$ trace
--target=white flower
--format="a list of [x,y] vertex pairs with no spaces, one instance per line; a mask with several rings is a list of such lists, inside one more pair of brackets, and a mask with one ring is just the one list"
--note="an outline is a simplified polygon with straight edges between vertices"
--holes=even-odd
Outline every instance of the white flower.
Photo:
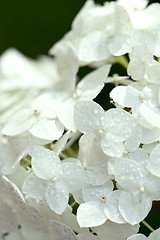
[[107,166],[108,162],[108,156],[102,151],[99,140],[94,136],[86,135],[84,135],[80,138],[79,143],[79,148],[78,159],[80,160],[83,167],[85,171],[85,181],[90,184],[95,185],[100,185],[106,183],[109,178]]
[[128,0],[130,1],[126,0],[118,0],[117,2],[128,10],[136,11],[138,10],[142,10],[147,6],[148,2],[148,0]]
[[160,156],[159,158],[160,154],[159,156],[160,150],[160,144],[158,144],[153,150],[150,155],[150,158],[146,167],[147,167],[148,170],[154,175],[158,177],[160,177]]
[[106,199],[109,193],[110,194],[112,192],[113,188],[112,182],[110,181],[109,181],[101,186],[89,186],[87,187],[89,188],[83,189],[83,198],[85,202],[78,207],[77,214],[77,218],[78,222],[81,227],[92,227],[101,225],[108,219],[104,212]]
[[118,203],[119,197],[121,193],[119,190],[113,191],[113,187],[112,183],[109,179],[106,183],[100,186],[96,186],[88,185],[88,187],[83,188],[82,191],[83,198],[85,202],[85,203],[80,204],[80,205],[77,211],[77,220],[81,227],[93,227],[101,225],[108,219],[109,219],[114,222],[119,223],[124,223],[126,222],[120,213],[118,207]]
[[145,218],[149,212],[152,206],[152,200],[160,198],[159,189],[160,178],[155,177],[155,176],[150,174],[143,164],[139,163],[134,160],[123,158],[116,160],[114,167],[115,179],[118,185],[120,185],[122,189],[124,189],[120,195],[119,202],[119,208],[120,212],[126,221],[131,224],[137,224]]
[[77,240],[100,240],[99,237],[96,236],[90,233],[82,233],[77,235]]
[[76,127],[75,126],[73,117],[74,107],[76,103],[83,100],[84,101],[92,100],[94,98],[98,95],[104,86],[104,82],[105,83],[110,70],[110,65],[108,64],[109,65],[104,65],[92,72],[87,75],[75,86],[74,90],[70,93],[67,99],[61,104],[60,104],[58,112],[58,117],[65,127],[70,130],[75,131],[76,131]]
[[111,11],[109,5],[109,11],[107,11],[108,5],[105,6],[104,10],[106,10],[106,17],[110,15],[110,19],[112,19],[112,23],[110,25],[110,29],[107,29],[107,23],[104,29],[97,29],[93,30],[84,36],[81,40],[78,50],[78,55],[81,62],[89,64],[90,63],[105,60],[111,56],[112,55],[118,56],[122,55],[131,51],[132,47],[132,25],[130,21],[130,19],[126,10],[121,6],[116,4],[110,6],[114,6],[114,12],[111,8]]
[[54,240],[64,240],[62,239],[71,240],[75,240],[77,239],[75,233],[68,227],[60,222],[52,220],[48,221],[34,208],[30,206],[25,206],[27,207],[23,210],[26,212],[21,213],[21,217],[20,218],[21,220],[20,229],[9,234],[5,239],[10,240],[14,239],[23,240],[29,240],[27,239],[34,240],[41,240],[45,239],[50,240],[56,239]]
[[0,235],[2,235],[6,233],[14,232],[18,227],[20,222],[19,220],[19,216],[24,209],[25,205],[24,204],[24,199],[21,192],[20,191],[16,186],[15,184],[14,184],[5,177],[1,175],[0,180],[0,193],[1,191],[0,198],[0,213],[1,211],[0,220]]
[[65,41],[60,44],[58,44],[54,46],[54,51],[51,53],[54,53],[56,57],[56,62],[59,75],[59,78],[62,80],[59,82],[60,86],[65,85],[62,87],[69,89],[71,92],[74,88],[75,82],[76,81],[76,77],[75,77],[78,71],[79,63],[78,57],[76,51],[74,47],[71,43],[70,41]]
[[1,134],[0,143],[0,153],[1,151],[0,160],[0,175],[5,174],[10,174],[14,172],[18,165],[21,159],[27,154],[29,147],[29,139],[21,136],[15,137],[10,137],[2,135]]
[[154,231],[147,237],[142,234],[136,234],[126,239],[129,240],[159,240],[160,236],[160,229],[158,229]]
[[[33,88],[38,89],[45,89],[48,87],[52,86],[57,80],[58,76],[55,67],[55,62],[51,59],[47,59],[50,64],[50,75],[46,70],[43,63],[43,68],[40,67],[42,63],[45,59],[41,57],[41,60],[37,61],[36,61],[29,59],[15,49],[10,49],[6,51],[5,51],[1,57],[0,62],[0,74],[1,78],[0,83],[0,92],[5,91],[11,91],[21,89],[29,89]],[[52,64],[52,69],[51,66],[51,62]]]
[[11,136],[15,136],[25,132],[28,131],[34,136],[38,138],[51,141],[59,139],[62,135],[64,130],[63,126],[56,117],[57,105],[60,101],[58,97],[54,99],[51,97],[49,93],[39,97],[33,102],[31,107],[29,108],[24,108],[14,114],[9,120],[5,126],[2,131],[3,134]]
[[130,61],[127,68],[128,75],[129,75],[135,80],[140,80],[144,78],[146,73],[147,67],[148,69],[149,64],[153,63],[153,56],[149,49],[148,48],[145,44],[139,44],[134,46],[132,51],[129,56],[130,56]]
[[131,114],[123,110],[119,109],[111,109],[105,112],[98,104],[92,101],[81,101],[75,105],[75,109],[74,116],[75,124],[79,131],[85,134],[92,135],[96,135],[100,140],[101,147],[105,154],[115,157],[120,157],[122,154],[124,149],[123,142],[124,141],[131,136],[132,132],[136,125],[136,121]]
[[97,226],[99,227],[92,228],[93,231],[97,233],[101,240],[123,240],[132,235],[138,232],[139,227],[138,223],[137,225],[123,224],[117,224],[112,222],[108,220],[101,226]]
[[69,161],[65,161],[61,162],[57,154],[51,151],[38,146],[31,152],[32,157],[32,161],[31,161],[33,172],[29,175],[24,183],[22,188],[23,192],[33,198],[45,201],[46,200],[51,209],[58,214],[62,214],[66,208],[68,204],[69,196],[69,192],[71,193],[80,189],[83,182],[83,176],[84,176],[82,168],[76,164]]
[[[159,121],[160,123],[160,119],[159,98],[159,89],[160,89],[159,85],[152,84],[154,85],[149,85],[144,87],[143,89],[141,85],[139,85],[140,89],[138,89],[134,88],[134,85],[130,86],[119,86],[115,88],[111,91],[110,96],[115,102],[125,107],[132,108],[132,112],[133,116],[137,119],[141,126],[147,128],[151,130],[155,127],[156,128],[160,127]],[[153,133],[156,138],[154,141],[158,140],[158,134],[156,134],[157,129],[153,132]],[[151,135],[150,138],[153,139],[153,135]],[[147,134],[147,130],[144,130],[146,133]],[[145,133],[144,135],[143,133],[144,137],[145,139]],[[149,142],[144,142],[147,143],[151,143]]]

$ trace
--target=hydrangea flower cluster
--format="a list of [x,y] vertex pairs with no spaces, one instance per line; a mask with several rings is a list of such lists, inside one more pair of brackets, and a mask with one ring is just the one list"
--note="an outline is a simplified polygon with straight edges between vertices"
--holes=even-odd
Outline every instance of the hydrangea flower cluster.
[[[139,223],[144,221],[152,207],[152,201],[160,201],[160,62],[160,4],[156,3],[149,5],[147,0],[117,0],[117,2],[106,2],[103,6],[95,4],[92,0],[87,0],[85,4],[74,20],[70,31],[50,49],[49,54],[55,57],[43,56],[35,61],[25,57],[15,49],[8,49],[0,58],[0,170],[0,240],[126,240],[156,240],[160,239],[160,230],[153,231],[148,238],[141,234],[137,234],[139,229]],[[110,93],[110,98],[114,106],[106,111],[94,100],[108,82],[113,85],[113,89]],[[110,71],[114,63],[121,64],[127,71],[127,76],[111,75]],[[79,69],[86,66],[90,66],[90,72],[81,79],[79,75]]]

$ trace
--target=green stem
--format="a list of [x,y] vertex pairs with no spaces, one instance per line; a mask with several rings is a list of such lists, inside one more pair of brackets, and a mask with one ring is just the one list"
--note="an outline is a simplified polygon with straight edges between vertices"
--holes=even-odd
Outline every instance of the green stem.
[[73,202],[72,203],[70,206],[73,207],[78,203],[75,201]]
[[64,159],[68,158],[68,156],[62,152],[60,153],[60,157],[64,158]]
[[72,147],[72,145],[81,135],[82,134],[78,131],[76,132],[75,132],[65,146],[64,150],[68,149],[71,145]]
[[143,225],[144,225],[152,232],[155,230],[144,220],[142,221]]
[[31,160],[26,157],[23,157],[20,162],[20,165],[25,168],[29,167],[31,163]]
[[26,158],[28,157],[23,157],[23,160],[29,164],[31,163],[30,159]]
[[77,155],[74,150],[70,147],[66,149],[67,153],[69,153],[70,156],[74,158],[78,157],[77,156]]
[[115,63],[119,63],[121,65],[126,69],[127,69],[128,63],[128,61],[126,57],[124,56],[117,56],[115,59]]

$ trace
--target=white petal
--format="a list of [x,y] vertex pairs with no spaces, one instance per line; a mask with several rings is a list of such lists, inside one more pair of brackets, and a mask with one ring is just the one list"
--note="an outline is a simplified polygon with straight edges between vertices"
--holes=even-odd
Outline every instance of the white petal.
[[158,177],[160,177],[160,144],[158,144],[151,153],[150,158],[149,162],[148,160],[147,168],[152,174]]
[[[25,230],[21,232],[26,233],[27,233],[27,230],[29,235],[30,231],[32,233],[35,233],[36,236],[37,231],[39,234],[39,230],[42,233],[46,233],[48,230],[48,224],[46,220],[41,214],[38,210],[28,205],[26,205],[24,210],[20,216],[19,217],[21,224],[23,230]],[[31,233],[31,235],[29,239],[31,239],[32,235]],[[32,239],[34,239],[33,237]]]
[[74,113],[74,118],[75,124],[79,131],[80,131],[85,134],[94,134],[99,130],[104,129],[105,123],[105,113],[103,109],[96,103],[92,101],[80,101],[82,102],[78,102],[75,106]]
[[128,152],[132,152],[136,150],[139,146],[142,141],[142,127],[139,125],[137,125],[133,131],[131,136],[127,139],[125,143],[125,147]]
[[141,44],[136,45],[136,47],[132,49],[132,51],[130,55],[131,60],[130,61],[128,65],[127,71],[128,73],[132,78],[132,79],[137,80],[143,79],[146,72],[147,64],[152,63],[153,61],[153,57],[151,53],[146,44],[141,43]]
[[108,219],[112,221],[113,222],[122,224],[120,223],[126,223],[126,222],[120,213],[119,208],[119,199],[121,192],[122,191],[117,190],[115,191],[114,191],[107,197],[105,205],[104,211]]
[[137,104],[137,103],[139,100],[139,98],[140,92],[133,88],[129,86],[118,86],[116,87],[111,91],[110,96],[115,102],[124,107],[126,107],[130,108]]
[[83,189],[82,192],[85,203],[86,202],[93,200],[96,201],[101,201],[103,197],[107,197],[113,190],[113,184],[111,180],[108,180],[106,183],[100,186],[96,186],[90,185]]
[[25,180],[29,174],[29,171],[26,171],[26,169],[20,165],[18,165],[14,172],[13,174],[12,172],[12,174],[8,176],[9,180],[15,184],[21,191],[22,187],[22,186]]
[[125,158],[119,158],[115,163],[114,168],[115,178],[118,183],[119,184],[124,188],[128,190],[137,189],[141,184],[142,179],[145,178],[148,173],[148,171],[144,168],[145,167],[136,161]]
[[111,134],[115,134],[115,136],[123,141],[125,140],[132,135],[132,133],[137,124],[137,122],[133,115],[124,110],[120,109],[116,108],[118,109],[109,109],[106,113],[106,117],[110,120],[108,120],[106,132],[108,130]]
[[29,238],[31,240],[41,240],[48,239],[49,233],[44,232],[40,229],[38,230],[34,230],[23,227],[21,231],[24,238],[20,240],[24,240],[23,239],[25,240]]
[[52,151],[45,148],[44,147],[36,146],[33,151],[31,157],[32,155],[32,159],[31,162],[33,171],[35,174],[37,176],[43,179],[50,179],[56,175],[58,165],[61,163],[59,158],[57,154]]
[[14,209],[7,204],[2,202],[0,202],[0,214],[1,212],[0,219],[0,234],[10,233],[11,232],[15,231],[18,227],[19,224],[18,223],[17,214],[12,210]]
[[37,177],[33,174],[31,173],[26,179],[22,187],[22,191],[30,197],[38,200],[45,200],[45,191],[48,185],[46,181],[44,180],[42,180]]
[[106,240],[106,239],[113,240],[122,240],[126,239],[133,234],[137,233],[139,228],[139,225],[133,225],[133,226],[129,224],[117,224],[112,222],[108,220],[108,221],[101,226],[99,227],[93,228],[93,231],[97,233],[97,235],[101,238],[99,239]]
[[[96,135],[82,135],[82,136],[79,141],[79,146],[78,159],[80,159],[84,167],[85,167],[86,165],[88,170],[93,167],[95,166],[95,168],[99,166],[99,168],[104,168],[104,165],[107,164],[108,158],[101,149],[100,140],[99,138],[98,140]],[[93,170],[94,172],[94,169]],[[96,169],[95,170],[96,172]]]
[[[0,150],[1,153],[0,158],[0,170],[1,174],[10,174],[14,172],[18,166],[18,165],[20,161],[26,154],[26,150],[28,142],[25,139],[17,137],[5,137],[1,139]],[[2,141],[4,140],[5,142]]]
[[131,52],[132,48],[132,39],[129,35],[125,34],[117,34],[112,40],[109,45],[109,50],[112,55],[116,56],[120,56],[125,54]]
[[61,152],[62,152],[65,147],[66,144],[68,140],[71,136],[71,132],[69,131],[67,131],[55,144],[53,147],[55,154],[56,152],[58,156]]
[[[127,70],[128,76],[129,74],[132,78],[132,79],[136,80],[143,79],[145,74],[145,70],[144,65],[143,66],[141,60],[138,59],[137,61],[133,60],[129,62]],[[142,66],[140,67],[136,68],[138,67],[136,66]]]
[[160,178],[153,175],[152,174],[148,174],[147,176],[148,177],[144,179],[144,184],[146,192],[151,199],[154,200],[159,200],[160,198]]
[[108,51],[108,38],[106,33],[101,31],[96,31],[88,34],[83,38],[82,39],[82,40],[79,47],[78,56],[81,62],[87,63],[104,60],[108,58],[110,55]]
[[127,239],[128,240],[146,240],[147,239],[146,236],[145,236],[141,234],[136,234],[132,236]]
[[83,197],[82,194],[82,190],[78,190],[80,191],[77,191],[71,194],[73,195],[75,201],[79,204],[84,203]]
[[10,119],[3,129],[2,132],[2,134],[12,136],[20,134],[24,132],[29,129],[34,124],[36,120],[36,116],[34,114],[34,110],[32,109],[24,109],[18,112],[11,118]]
[[19,229],[16,231],[15,231],[12,233],[6,236],[5,237],[6,240],[16,240],[14,239],[19,240],[24,240],[24,239]]
[[77,165],[73,163],[63,163],[63,160],[62,162],[62,176],[66,184],[69,189],[69,192],[72,192],[77,191],[81,188],[84,183],[84,181],[85,173],[82,167]]
[[57,114],[57,106],[59,105],[63,98],[63,94],[60,98],[58,91],[57,93],[53,91],[54,92],[46,92],[43,94],[42,94],[35,99],[32,105],[32,107],[42,114],[44,116],[47,118],[51,119],[56,118]]
[[86,17],[87,15],[88,17],[88,12],[89,12],[93,9],[95,8],[95,4],[93,0],[89,0],[91,1],[86,1],[85,3],[74,19],[72,23],[72,28],[75,30],[80,28],[81,30],[81,26],[83,22]]
[[160,109],[157,107],[154,108],[153,105],[151,108],[149,105],[145,105],[143,102],[140,106],[139,111],[140,111],[140,115],[142,119],[143,120],[150,124],[154,127],[155,127],[159,128],[160,126]]
[[142,127],[142,143],[145,144],[149,144],[157,141],[160,140],[160,130],[159,128],[155,128],[155,127],[151,129]]
[[149,235],[148,240],[159,240],[160,236],[160,229],[158,229],[156,230]]
[[56,213],[60,215],[63,213],[66,208],[68,204],[69,197],[69,193],[67,188],[65,184],[63,182],[57,181],[49,185],[46,191],[46,200],[50,208]]
[[125,220],[129,223],[133,225],[134,224],[136,224],[142,221],[147,215],[151,209],[152,206],[152,202],[150,198],[146,198],[144,194],[140,195],[140,192],[136,191],[138,192],[122,192],[119,199],[119,208],[120,212]]
[[65,90],[67,89],[72,92],[74,90],[75,86],[75,82],[76,78],[75,77],[78,71],[79,61],[77,54],[77,51],[73,45],[70,41],[66,40],[67,41],[60,41],[60,43],[55,44],[54,49],[54,54],[56,57],[56,61],[59,73],[60,73],[63,82],[59,82],[59,83],[62,88],[62,84],[64,86]]
[[123,153],[124,149],[124,146],[121,140],[115,135],[109,134],[105,134],[107,135],[103,135],[101,139],[101,145],[102,149],[104,152],[106,154],[112,157],[121,157]]
[[70,99],[66,99],[59,107],[58,112],[58,117],[59,119],[65,127],[67,129],[75,132],[76,130],[76,128],[74,122],[73,116],[74,108],[76,101],[76,99],[72,98],[68,98]]
[[98,226],[104,223],[107,219],[107,218],[104,213],[104,207],[103,203],[102,203],[98,201],[89,201],[91,202],[87,202],[80,205],[77,211],[77,219],[80,226],[81,227],[91,227]]
[[49,140],[53,140],[51,141],[57,140],[62,136],[64,129],[63,125],[60,123],[58,119],[52,120],[45,118],[39,117],[32,127],[31,128],[29,132],[34,136],[38,138]]
[[136,151],[129,153],[129,159],[134,160],[141,164],[142,165],[146,165],[147,161],[148,163],[149,156],[148,158],[148,153],[141,148],[138,148]]
[[52,239],[59,240],[77,240],[77,238],[74,232],[68,227],[62,223],[60,222],[54,221],[50,221],[51,234],[52,238]]
[[94,71],[93,71],[87,75],[78,83],[77,88],[78,91],[82,92],[82,95],[81,100],[91,100],[95,98],[100,92],[103,87],[104,87],[104,83],[105,83],[110,70],[111,65],[107,64],[109,65],[104,65],[100,67]]
[[132,32],[132,25],[128,11],[125,8],[125,6],[119,5],[119,1],[117,5],[116,3],[114,15],[115,19],[115,27],[116,35],[120,34],[118,33],[125,34],[129,34],[129,36]]
[[97,185],[101,185],[105,183],[109,178],[107,167],[108,166],[104,167],[104,166],[101,167],[97,165],[93,165],[95,166],[86,166],[85,169],[85,180],[88,184]]
[[14,207],[16,209],[20,209],[24,207],[24,198],[21,192],[17,187],[17,186],[10,181],[7,177],[3,176],[1,176],[0,179],[0,199],[1,203],[3,201],[9,205]]
[[90,233],[81,233],[77,235],[77,240],[100,240],[98,237]]

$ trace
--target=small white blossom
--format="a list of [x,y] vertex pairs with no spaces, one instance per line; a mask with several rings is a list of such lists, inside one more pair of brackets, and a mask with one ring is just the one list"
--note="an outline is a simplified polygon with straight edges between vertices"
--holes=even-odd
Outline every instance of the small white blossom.
[[136,121],[131,114],[123,110],[119,109],[111,109],[105,112],[99,105],[94,102],[90,101],[86,102],[82,101],[75,105],[74,119],[76,127],[84,134],[95,135],[100,138],[100,142],[102,149],[104,153],[110,156],[116,157],[120,157],[122,154],[124,149],[123,142],[124,141],[131,136],[132,132],[136,125]]

